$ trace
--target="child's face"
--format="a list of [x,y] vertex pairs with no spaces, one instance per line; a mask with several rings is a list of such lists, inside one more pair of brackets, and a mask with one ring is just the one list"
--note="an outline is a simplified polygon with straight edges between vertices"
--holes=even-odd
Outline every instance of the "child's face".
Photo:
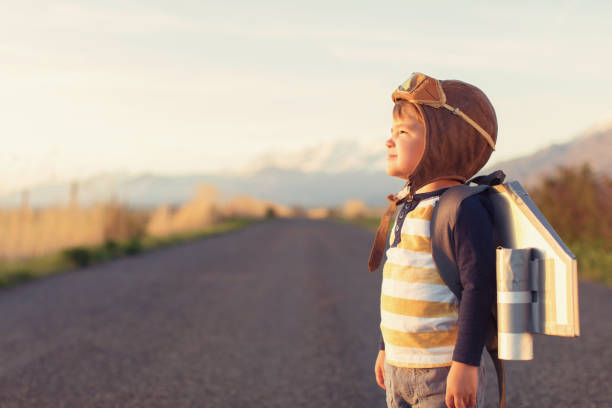
[[386,142],[387,152],[386,171],[391,176],[407,179],[414,171],[421,159],[425,148],[425,127],[417,118],[413,113],[406,112],[400,117],[394,116],[391,131],[391,136]]

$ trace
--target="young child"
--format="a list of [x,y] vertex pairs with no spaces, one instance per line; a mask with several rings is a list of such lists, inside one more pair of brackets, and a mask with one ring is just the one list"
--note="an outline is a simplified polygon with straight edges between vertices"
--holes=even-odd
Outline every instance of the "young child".
[[385,246],[390,218],[399,204],[403,204],[394,223],[383,271],[381,298],[381,346],[375,365],[375,375],[378,385],[385,390],[388,407],[452,408],[484,407],[484,364],[482,356],[492,306],[495,299],[495,250],[493,242],[492,207],[479,194],[466,199],[459,208],[452,237],[463,290],[461,303],[440,278],[431,253],[430,223],[434,208],[442,193],[453,186],[466,182],[484,166],[493,151],[497,135],[497,122],[494,108],[484,93],[472,85],[456,80],[440,81],[417,72],[393,93],[394,108],[391,136],[386,142],[388,175],[408,180],[400,193],[387,197],[391,204],[381,222],[368,264],[372,272],[379,266]]

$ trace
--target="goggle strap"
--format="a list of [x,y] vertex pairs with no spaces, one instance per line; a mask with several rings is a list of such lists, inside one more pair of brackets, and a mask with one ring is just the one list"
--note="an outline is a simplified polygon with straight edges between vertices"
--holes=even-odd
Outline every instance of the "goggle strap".
[[495,150],[495,143],[490,135],[484,129],[458,108],[454,108],[446,103],[442,106],[449,110],[454,114],[459,116],[462,118],[477,130],[486,140],[493,150]]

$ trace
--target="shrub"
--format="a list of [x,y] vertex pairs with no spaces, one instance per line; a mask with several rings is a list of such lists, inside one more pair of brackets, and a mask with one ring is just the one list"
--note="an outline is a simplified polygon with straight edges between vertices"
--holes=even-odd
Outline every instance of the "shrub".
[[25,269],[21,269],[16,271],[9,274],[0,275],[0,287],[9,287],[19,283],[28,281],[34,277],[34,274],[30,271]]
[[578,260],[578,270],[581,278],[602,282],[612,286],[612,257],[609,252],[612,248],[612,179],[605,175],[595,173],[587,163],[578,168],[560,167],[555,174],[544,179],[540,185],[530,191],[530,195],[555,230],[568,245]]
[[275,211],[274,207],[269,206],[268,208],[267,206],[265,217],[267,219],[272,219],[277,217],[276,211]]
[[142,250],[142,243],[140,237],[133,237],[127,241],[123,249],[125,254],[130,255],[139,254]]
[[67,249],[62,251],[62,255],[75,265],[79,267],[85,267],[89,265],[92,260],[91,253],[89,249],[84,247],[75,247]]
[[117,243],[113,240],[106,240],[103,246],[104,250],[110,254],[111,255],[115,255],[119,253],[119,247]]

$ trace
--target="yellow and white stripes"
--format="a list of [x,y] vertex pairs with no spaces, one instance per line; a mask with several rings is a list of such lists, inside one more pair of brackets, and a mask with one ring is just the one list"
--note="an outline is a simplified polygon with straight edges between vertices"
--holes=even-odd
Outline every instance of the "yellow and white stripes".
[[387,260],[383,269],[383,280],[381,294],[381,329],[385,343],[386,359],[389,364],[407,367],[432,367],[450,365],[457,334],[458,300],[442,280],[436,268],[431,254],[430,229],[430,221],[439,196],[421,201],[406,217],[401,228],[401,239],[397,246],[387,249]]

